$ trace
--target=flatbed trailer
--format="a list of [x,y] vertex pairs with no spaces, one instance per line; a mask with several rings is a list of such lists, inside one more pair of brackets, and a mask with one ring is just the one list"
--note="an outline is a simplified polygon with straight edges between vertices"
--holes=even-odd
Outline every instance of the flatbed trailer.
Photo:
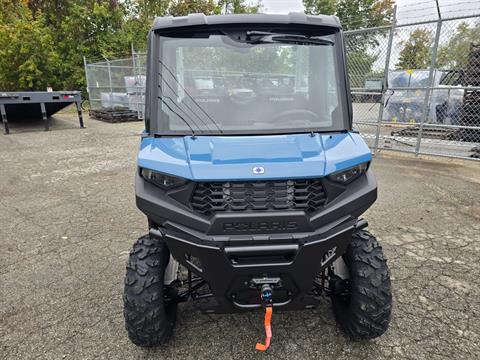
[[45,131],[49,131],[49,120],[52,115],[71,104],[75,103],[81,128],[85,127],[84,126],[81,108],[81,93],[77,91],[43,92],[0,92],[0,111],[5,134],[9,134],[9,130],[8,119],[34,119],[38,118],[43,120],[45,125]]

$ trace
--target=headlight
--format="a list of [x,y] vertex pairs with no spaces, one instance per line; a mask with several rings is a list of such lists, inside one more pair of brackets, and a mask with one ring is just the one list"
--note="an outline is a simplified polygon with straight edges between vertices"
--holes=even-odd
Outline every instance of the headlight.
[[168,189],[180,186],[186,183],[187,181],[186,179],[154,171],[143,167],[140,171],[141,176],[147,181],[163,189]]
[[369,162],[365,162],[365,163],[360,164],[345,170],[328,175],[328,178],[333,181],[344,184],[347,184],[351,182],[355,179],[357,178],[364,173],[365,173],[369,166]]

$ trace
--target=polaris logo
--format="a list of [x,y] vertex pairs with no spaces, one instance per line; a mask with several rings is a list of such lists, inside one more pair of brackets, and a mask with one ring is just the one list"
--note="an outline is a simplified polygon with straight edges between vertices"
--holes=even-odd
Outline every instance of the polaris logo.
[[255,167],[254,166],[252,170],[255,175],[265,174],[264,173],[265,171],[264,167],[258,166]]
[[220,103],[220,99],[218,98],[197,98],[194,100],[198,103]]
[[292,101],[295,99],[292,97],[270,97],[269,100],[273,102]]
[[229,231],[244,232],[255,232],[268,231],[266,232],[275,231],[296,230],[299,226],[297,222],[293,221],[246,221],[244,222],[231,222],[223,224],[223,229],[225,232]]

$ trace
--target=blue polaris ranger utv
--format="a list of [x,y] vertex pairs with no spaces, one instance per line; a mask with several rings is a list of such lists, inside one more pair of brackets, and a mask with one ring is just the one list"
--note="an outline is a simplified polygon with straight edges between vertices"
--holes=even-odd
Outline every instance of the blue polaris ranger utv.
[[358,133],[352,130],[352,106],[341,26],[337,17],[291,13],[287,15],[239,15],[207,16],[197,14],[176,18],[156,18],[148,37],[145,131],[141,140],[136,178],[136,205],[148,218],[149,233],[135,243],[128,262],[124,296],[124,316],[129,337],[136,345],[148,347],[160,345],[170,337],[175,323],[178,303],[193,299],[207,312],[223,313],[261,308],[265,311],[266,344],[257,344],[257,349],[265,350],[270,343],[272,310],[311,309],[326,296],[331,298],[335,317],[343,330],[353,339],[376,338],[388,329],[392,306],[391,284],[386,260],[376,238],[364,229],[368,223],[359,217],[377,200],[377,185],[369,165],[372,159],[369,149]]

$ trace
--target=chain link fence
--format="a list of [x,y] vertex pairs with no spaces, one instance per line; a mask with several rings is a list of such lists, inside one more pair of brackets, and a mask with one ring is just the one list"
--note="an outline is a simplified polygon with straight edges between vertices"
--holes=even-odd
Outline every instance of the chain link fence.
[[462,16],[443,18],[438,7],[437,19],[413,23],[403,24],[393,20],[393,25],[345,32],[347,53],[354,112],[354,126],[363,136],[373,150],[384,149],[431,155],[437,155],[470,159],[480,159],[480,16]]
[[[389,150],[472,159],[480,159],[480,15],[467,15],[443,18],[437,6],[435,20],[432,15],[423,17],[429,20],[411,23],[400,23],[395,17],[392,25],[344,32],[354,113],[354,128],[360,132],[372,150]],[[85,64],[85,68],[90,105],[92,111],[113,111],[125,114],[133,113],[138,119],[143,119],[145,96],[146,53],[137,53],[132,48],[132,56],[125,59],[99,61]],[[415,8],[409,8],[404,12],[414,12]],[[450,12],[447,4],[446,13]]]
[[111,60],[107,59],[99,61],[88,63],[85,58],[84,62],[87,87],[87,91],[89,96],[90,110],[93,114],[98,115],[107,112],[118,114],[131,118],[133,116],[139,119],[143,119],[145,103],[146,57],[145,53],[137,53],[132,50],[132,55],[128,58]]

